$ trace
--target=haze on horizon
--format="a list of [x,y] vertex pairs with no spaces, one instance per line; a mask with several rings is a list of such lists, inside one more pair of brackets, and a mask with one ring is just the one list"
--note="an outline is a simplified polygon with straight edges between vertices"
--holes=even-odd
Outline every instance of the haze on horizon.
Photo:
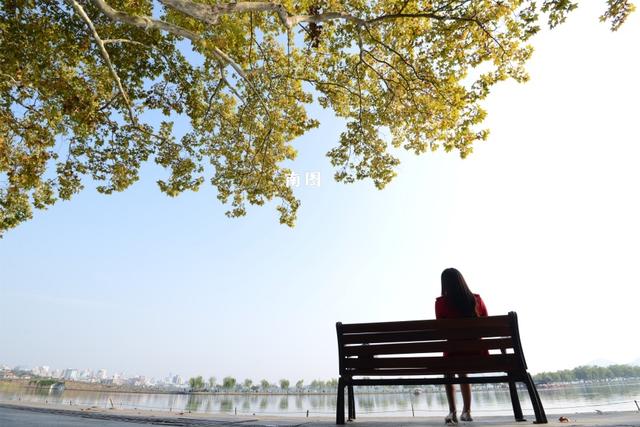
[[[105,197],[88,188],[70,203],[60,203],[6,234],[0,243],[0,364],[84,368],[160,377],[173,373],[260,380],[332,378],[338,376],[334,323],[433,318],[433,301],[440,291],[440,271],[453,265],[461,270],[473,291],[482,294],[491,315],[518,311],[524,349],[531,373],[563,369],[603,359],[616,363],[639,362],[640,354],[633,334],[640,291],[637,267],[640,250],[640,205],[639,60],[640,17],[637,11],[616,34],[597,21],[603,4],[584,4],[561,27],[534,38],[535,54],[529,64],[530,83],[505,82],[497,86],[487,101],[489,136],[466,161],[441,151],[417,157],[404,153],[397,178],[381,193],[369,182],[347,185],[335,183],[325,153],[336,141],[344,124],[315,105],[311,112],[323,125],[296,141],[301,154],[292,167],[303,179],[298,191],[302,204],[294,230],[280,225],[272,207],[251,209],[246,218],[228,220],[210,188],[171,199],[158,192],[155,182],[162,172],[150,166],[142,171],[141,181],[125,192]],[[304,172],[320,172],[320,187],[304,185]]]

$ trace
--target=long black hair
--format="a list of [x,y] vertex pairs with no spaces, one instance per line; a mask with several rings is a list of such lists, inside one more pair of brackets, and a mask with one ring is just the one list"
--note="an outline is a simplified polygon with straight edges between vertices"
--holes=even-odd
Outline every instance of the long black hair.
[[441,295],[446,297],[456,308],[458,308],[464,317],[478,317],[476,310],[476,300],[474,295],[470,290],[462,274],[456,268],[446,268],[441,275],[441,283],[442,287],[441,291]]

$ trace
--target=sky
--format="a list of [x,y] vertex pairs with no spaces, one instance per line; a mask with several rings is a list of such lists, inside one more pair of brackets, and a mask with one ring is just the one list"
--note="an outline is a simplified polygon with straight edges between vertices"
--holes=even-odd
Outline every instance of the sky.
[[[61,202],[7,233],[0,243],[0,364],[84,368],[162,377],[170,373],[275,380],[337,377],[335,322],[364,322],[434,318],[434,298],[440,294],[440,271],[453,265],[463,273],[471,289],[482,296],[491,315],[517,311],[525,355],[531,372],[565,369],[602,359],[621,364],[640,359],[635,333],[640,284],[636,270],[640,253],[639,194],[640,15],[636,12],[616,34],[597,21],[605,2],[583,2],[563,26],[534,38],[535,53],[528,66],[530,83],[500,83],[486,101],[490,139],[476,145],[473,155],[463,161],[455,153],[402,154],[397,178],[382,192],[368,182],[346,185],[333,182],[326,151],[336,144],[344,123],[317,105],[309,110],[323,125],[295,141],[300,155],[291,168],[303,178],[297,193],[302,202],[295,229],[281,226],[273,206],[254,208],[242,219],[228,219],[210,187],[172,199],[160,193],[154,181],[163,173],[150,166],[143,169],[141,180],[125,192],[106,197],[89,188],[69,202]],[[320,187],[306,186],[304,173],[320,173]]]

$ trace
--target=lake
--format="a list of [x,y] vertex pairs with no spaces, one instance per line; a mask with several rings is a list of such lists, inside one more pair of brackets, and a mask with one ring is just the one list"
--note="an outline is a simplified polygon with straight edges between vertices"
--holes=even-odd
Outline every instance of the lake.
[[[317,394],[192,394],[121,393],[65,390],[59,393],[0,384],[0,402],[9,404],[13,401],[67,404],[86,406],[110,407],[112,403],[118,408],[214,413],[223,413],[306,416],[308,410],[310,416],[330,416],[335,414],[336,402],[335,393]],[[580,412],[637,410],[634,400],[640,401],[640,382],[612,382],[596,384],[573,384],[538,390],[547,414],[571,414]],[[416,395],[408,390],[391,393],[372,393],[370,388],[356,388],[356,406],[359,416],[412,416],[431,416],[444,415],[448,410],[444,388],[425,388],[424,392]],[[472,413],[479,417],[483,415],[512,415],[511,404],[508,389],[474,389]],[[526,390],[518,390],[525,415],[533,413]],[[461,407],[461,398],[458,394],[459,407]]]

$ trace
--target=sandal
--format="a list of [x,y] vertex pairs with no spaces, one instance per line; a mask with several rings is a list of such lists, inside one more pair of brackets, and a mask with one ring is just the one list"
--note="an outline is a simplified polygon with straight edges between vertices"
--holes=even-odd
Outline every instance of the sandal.
[[456,412],[454,411],[452,412],[450,412],[445,418],[445,423],[448,425],[455,425],[458,423],[457,416]]
[[460,419],[463,421],[471,422],[473,420],[470,414],[470,411],[463,411],[461,414]]

